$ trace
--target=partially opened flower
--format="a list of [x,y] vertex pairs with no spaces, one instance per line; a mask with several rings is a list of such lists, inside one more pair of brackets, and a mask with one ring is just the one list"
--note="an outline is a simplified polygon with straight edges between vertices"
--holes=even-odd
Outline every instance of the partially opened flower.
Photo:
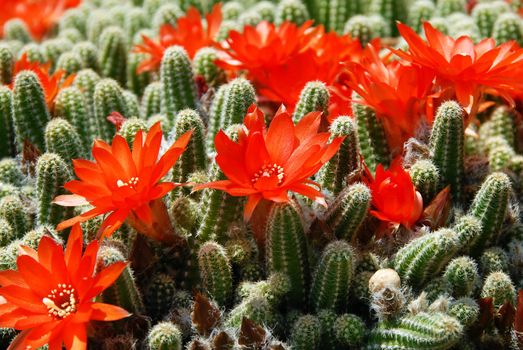
[[423,200],[420,193],[416,191],[409,174],[402,168],[402,158],[396,158],[392,163],[389,169],[385,170],[380,163],[377,167],[375,176],[368,184],[372,194],[372,206],[375,208],[369,212],[379,220],[396,225],[401,224],[407,228],[411,228],[418,220],[422,214],[423,206]]
[[115,136],[111,145],[99,140],[95,141],[92,152],[95,161],[83,160],[73,160],[74,170],[79,179],[68,182],[64,186],[73,195],[63,195],[55,198],[54,203],[65,206],[90,205],[94,207],[80,215],[59,224],[57,229],[61,230],[100,215],[109,214],[104,220],[100,229],[102,236],[109,236],[122,225],[126,218],[140,232],[154,239],[172,244],[177,238],[172,228],[165,207],[161,198],[180,184],[161,181],[184,151],[190,139],[192,132],[185,133],[159,158],[159,152],[163,136],[160,123],[156,123],[145,136],[142,130],[138,131],[131,150],[125,139],[119,135]]
[[143,35],[143,44],[138,45],[134,48],[134,52],[147,53],[150,57],[139,65],[137,71],[139,73],[155,70],[159,67],[165,51],[168,47],[176,45],[184,47],[190,57],[193,58],[196,52],[201,48],[214,45],[221,25],[222,20],[221,5],[219,4],[213,6],[211,14],[206,15],[206,24],[202,23],[202,19],[200,14],[196,8],[192,7],[188,10],[185,16],[178,19],[175,27],[168,24],[163,25],[160,29],[159,38],[155,40]]
[[508,101],[513,104],[511,96],[514,92],[523,91],[523,82],[521,78],[523,70],[523,49],[515,42],[507,42],[497,46],[492,38],[484,39],[476,45],[469,36],[462,36],[457,39],[445,35],[432,27],[429,23],[425,21],[424,26],[426,41],[406,25],[398,24],[399,31],[410,47],[407,51],[393,50],[396,55],[410,62],[433,70],[436,76],[436,82],[441,88],[439,94],[449,98],[455,97],[470,115],[475,115],[480,108],[483,94],[488,93],[500,95]]
[[265,128],[263,113],[254,104],[249,110],[243,122],[248,132],[240,134],[238,142],[234,142],[221,130],[215,138],[215,145],[217,153],[216,162],[228,179],[195,186],[195,189],[212,188],[225,191],[233,196],[247,196],[248,200],[244,210],[244,218],[248,220],[259,202],[263,199],[275,202],[289,202],[288,191],[297,192],[324,205],[324,196],[319,190],[319,185],[308,178],[314,175],[338,150],[344,138],[336,138],[329,144],[330,133],[323,133],[317,132],[320,124],[321,113],[317,112],[310,113],[304,116],[296,126],[293,122],[291,115],[281,108],[274,117],[269,128]]
[[404,141],[413,136],[416,130],[424,116],[426,98],[430,94],[434,78],[433,70],[420,66],[411,64],[397,60],[389,62],[379,57],[378,53],[373,46],[369,45],[366,51],[366,55],[357,62],[348,63],[347,70],[350,77],[346,83],[362,98],[354,102],[364,104],[372,108],[383,122],[387,132],[391,146],[396,147],[402,147]]
[[32,62],[28,60],[26,53],[25,52],[14,65],[13,75],[16,76],[20,71],[29,70],[35,73],[37,76],[43,89],[47,105],[51,110],[54,105],[54,102],[60,90],[72,85],[72,84],[76,75],[72,74],[66,77],[65,76],[66,72],[62,70],[57,70],[52,74],[50,74],[51,64],[47,63],[43,64],[36,61]]
[[87,349],[87,327],[90,321],[114,321],[130,316],[128,312],[119,307],[93,301],[96,297],[115,282],[127,265],[122,262],[118,262],[96,273],[96,264],[99,245],[98,241],[91,242],[82,255],[83,245],[82,232],[79,223],[71,230],[65,250],[49,236],[42,237],[37,251],[25,246],[20,247],[21,253],[17,260],[18,271],[10,270],[0,271],[0,327],[14,328],[21,331],[11,344],[9,350],[37,349],[47,344],[50,350],[61,350],[63,345],[69,350],[78,350]]

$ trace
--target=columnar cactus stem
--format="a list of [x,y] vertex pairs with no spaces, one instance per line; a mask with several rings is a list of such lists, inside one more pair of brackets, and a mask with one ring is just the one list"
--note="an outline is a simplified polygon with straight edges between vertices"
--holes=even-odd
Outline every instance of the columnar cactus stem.
[[127,66],[127,85],[130,90],[138,96],[142,95],[145,89],[151,81],[152,79],[151,73],[147,72],[139,73],[138,74],[137,69],[139,65],[148,55],[141,53],[131,53],[128,55]]
[[233,124],[242,123],[249,106],[256,102],[256,98],[255,91],[250,82],[242,78],[237,78],[229,83],[227,91],[224,97],[220,118],[220,126],[223,130]]
[[58,155],[69,164],[73,159],[86,158],[86,149],[83,145],[79,135],[75,128],[67,121],[61,118],[53,118],[47,125],[45,131],[45,136],[46,150]]
[[[95,120],[96,116],[95,111],[94,96],[97,83],[102,79],[99,76],[94,70],[90,69],[84,69],[77,74],[74,81],[74,86],[80,89],[84,96],[86,101],[86,105],[89,117],[91,119]],[[94,122],[89,124],[91,124],[91,130],[98,138],[99,129],[98,122]]]
[[233,290],[232,285],[232,269],[229,260],[223,247],[214,242],[206,242],[200,249],[198,256],[198,262],[204,285],[205,288],[209,294],[216,302],[219,306],[226,306],[231,299]]
[[27,140],[37,147],[42,151],[45,149],[44,129],[50,117],[43,90],[39,80],[36,74],[30,71],[23,71],[16,76],[14,88],[14,107],[13,120],[15,132],[19,150],[22,150],[25,140]]
[[161,94],[162,86],[160,82],[152,82],[144,89],[143,96],[141,102],[141,113],[143,118],[147,119],[161,112]]
[[413,183],[416,188],[421,194],[425,205],[429,203],[437,193],[440,181],[440,178],[438,169],[433,162],[427,159],[422,159],[414,163],[409,170],[410,175]]
[[396,26],[397,21],[405,23],[408,11],[407,6],[407,2],[404,0],[372,0],[370,4],[369,12],[372,14],[377,14],[382,16],[385,21],[386,25],[386,36],[395,37],[399,35],[398,30]]
[[354,265],[354,254],[350,245],[343,241],[335,241],[328,244],[323,253],[313,278],[310,297],[313,308],[318,311],[322,309],[329,309],[341,312],[346,311],[349,300],[349,289],[353,275]]
[[229,88],[229,84],[220,86],[215,95],[211,104],[207,129],[206,140],[206,150],[209,155],[212,155],[214,151],[214,139],[221,126],[221,115],[224,105],[224,100]]
[[440,0],[436,2],[436,9],[438,16],[445,17],[446,17],[453,13],[457,12],[464,13],[466,10],[466,1],[464,0]]
[[122,29],[118,27],[113,26],[104,29],[99,39],[99,44],[100,50],[99,54],[100,70],[102,77],[111,78],[117,81],[121,84],[125,85],[126,79],[127,49],[127,44],[125,35]]
[[52,65],[52,69],[54,69],[59,58],[64,52],[68,52],[72,49],[73,45],[69,40],[61,38],[55,38],[44,41],[41,45],[41,51],[43,55],[43,62],[50,62]]
[[520,21],[521,19],[519,15],[514,13],[508,12],[500,15],[496,21],[492,32],[492,36],[495,40],[499,44],[512,40],[516,41],[521,47],[523,44],[523,29]]
[[501,1],[497,1],[489,3],[480,3],[474,7],[471,14],[477,25],[479,29],[480,33],[482,37],[488,37],[492,36],[492,32],[496,21],[500,14],[504,12],[510,12],[510,8],[509,5]]
[[10,243],[16,239],[13,229],[9,223],[9,222],[2,218],[0,218],[0,248],[7,246]]
[[152,19],[152,29],[158,32],[163,25],[168,24],[173,27],[176,27],[177,19],[185,14],[176,3],[166,3],[159,8]]
[[113,112],[118,112],[124,116],[128,116],[126,102],[121,88],[116,81],[109,79],[103,79],[97,83],[94,92],[94,101],[96,121],[98,128],[98,136],[105,140],[110,140],[115,132],[115,127],[106,118]]
[[308,82],[302,90],[297,104],[295,110],[293,117],[295,124],[305,115],[310,112],[319,111],[327,114],[328,103],[329,105],[330,94],[327,87],[324,82],[318,81],[314,81],[312,82]]
[[502,272],[497,271],[490,274],[485,279],[481,293],[481,298],[492,298],[494,306],[497,308],[501,307],[505,302],[509,302],[513,305],[515,305],[516,299],[516,290],[513,283],[508,275]]
[[225,71],[221,68],[217,66],[214,62],[218,57],[218,51],[211,47],[204,47],[197,51],[194,57],[193,62],[194,71],[195,75],[203,77],[207,85],[212,87],[216,87],[226,82],[226,78]]
[[154,276],[148,285],[144,297],[146,307],[149,315],[155,320],[162,319],[169,311],[174,301],[174,296],[176,292],[174,280],[167,274],[159,273]]
[[453,295],[457,297],[468,296],[473,292],[474,284],[479,277],[477,266],[474,260],[467,256],[463,256],[452,260],[448,265],[444,273],[444,277],[448,282],[452,289]]
[[[302,1],[298,0],[282,0],[274,10],[274,22],[278,25],[280,25],[286,21],[290,21],[298,25],[301,25],[310,18],[309,13],[306,8]],[[258,12],[257,8],[252,10]]]
[[344,346],[355,347],[361,345],[366,333],[366,326],[362,319],[356,315],[350,314],[344,314],[339,316],[336,320],[334,324],[335,336],[337,341]]
[[96,45],[90,42],[85,41],[77,43],[73,48],[72,52],[76,53],[80,58],[83,69],[92,69],[98,72],[99,68],[98,53],[98,49]]
[[13,75],[14,56],[10,48],[6,45],[0,45],[0,84],[6,85],[11,83],[13,78],[12,73]]
[[317,23],[325,26],[327,30],[341,32],[348,19],[354,15],[362,13],[363,9],[363,5],[361,1],[335,0],[309,0],[305,1],[307,5],[310,13]]
[[58,59],[56,65],[56,69],[64,71],[66,76],[76,73],[83,68],[83,64],[82,60],[80,56],[74,52],[69,51],[61,54]]
[[421,33],[423,29],[423,22],[427,21],[433,17],[436,10],[435,5],[432,1],[424,0],[415,0],[412,4],[409,10],[408,15],[407,22],[417,33]]
[[160,322],[154,326],[148,334],[147,339],[148,349],[153,350],[182,350],[183,341],[182,340],[182,334],[178,327],[171,322]]
[[291,335],[291,339],[292,349],[301,350],[319,350],[320,343],[321,339],[321,326],[319,321],[317,317],[313,315],[304,315],[299,318],[295,323],[292,328]]
[[3,38],[6,40],[16,40],[20,41],[24,43],[28,43],[32,41],[32,37],[26,24],[21,20],[17,18],[13,18],[15,19],[11,19],[4,23],[4,27],[3,29],[4,33]]
[[20,169],[19,164],[15,159],[9,158],[5,158],[0,161],[0,183],[11,184],[17,186],[21,186],[24,179],[24,175]]
[[129,145],[132,146],[134,140],[137,132],[140,130],[147,132],[148,130],[147,123],[143,119],[135,118],[128,118],[122,125],[118,133],[124,137]]
[[141,116],[140,102],[139,102],[138,98],[133,92],[128,90],[124,90],[122,94],[125,102],[127,114],[128,117],[136,117],[140,118]]
[[132,39],[135,35],[137,33],[141,30],[149,27],[149,19],[147,14],[145,10],[138,7],[134,7],[129,10],[125,19],[124,28],[127,39]]
[[14,110],[13,101],[13,93],[8,87],[4,86],[0,86],[0,157],[4,157],[13,155],[15,150],[14,143],[14,136],[15,138],[13,127],[13,108]]
[[345,25],[344,29],[344,33],[348,34],[352,37],[358,39],[363,47],[367,45],[374,37],[379,36],[379,31],[377,34],[373,21],[369,16],[359,15],[355,15],[349,19]]
[[4,197],[0,201],[0,217],[6,220],[11,226],[14,231],[16,239],[23,237],[29,230],[31,226],[31,220],[27,212],[26,208],[24,208],[19,196],[12,195]]
[[462,179],[464,171],[464,129],[463,110],[457,102],[453,101],[449,101],[442,104],[438,109],[435,120],[430,141],[430,147],[432,160],[440,172],[440,189],[448,185],[451,185],[451,191],[454,201],[458,201],[461,199],[462,185]]
[[94,138],[97,137],[97,128],[95,123],[90,123],[88,113],[86,100],[80,89],[74,86],[71,86],[60,91],[56,99],[54,109],[54,115],[68,121],[75,129],[77,131],[80,138],[83,149],[84,150],[89,148]]
[[307,293],[309,282],[309,267],[307,251],[307,244],[300,215],[294,207],[290,204],[274,204],[269,212],[266,229],[266,260],[268,269],[271,273],[280,272],[284,274],[289,278],[291,285],[291,289],[288,295],[288,299],[290,304],[301,307],[306,300]]

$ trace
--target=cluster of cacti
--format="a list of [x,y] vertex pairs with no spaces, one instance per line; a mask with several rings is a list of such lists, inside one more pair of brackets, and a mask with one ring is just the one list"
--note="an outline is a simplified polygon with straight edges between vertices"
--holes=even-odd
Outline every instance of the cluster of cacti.
[[[7,291],[12,269],[24,270],[24,254],[56,269],[56,256],[39,252],[42,237],[50,237],[64,247],[80,221],[86,243],[98,241],[100,248],[95,258],[89,246],[77,269],[91,266],[101,276],[93,286],[99,294],[93,301],[118,306],[132,315],[106,326],[92,325],[87,349],[215,350],[460,349],[516,349],[521,325],[510,318],[511,312],[523,313],[518,291],[523,288],[523,152],[523,69],[521,62],[523,39],[522,9],[517,1],[414,0],[272,0],[268,1],[166,0],[83,0],[63,12],[42,36],[24,16],[4,21],[0,4],[0,152],[0,349],[6,349],[22,328],[2,314],[15,299]],[[490,64],[490,40],[479,42],[487,37],[505,45],[495,53],[518,67],[513,86],[501,83],[493,90],[480,78],[473,80],[465,69],[458,88],[449,77],[426,70],[406,53],[411,44],[398,21],[427,36],[436,30],[459,39],[451,55],[476,55]],[[439,87],[426,99],[407,102],[405,121],[390,119],[382,108],[404,110],[393,100],[405,90],[415,90],[417,75],[393,76],[407,66]],[[292,104],[280,108],[295,81],[282,79],[279,92],[266,83],[285,71],[296,81],[314,60],[320,61],[317,77],[300,86]],[[106,289],[101,287],[112,271],[122,264],[120,273]],[[323,56],[337,49],[350,53],[331,62]],[[78,312],[52,304],[49,317],[56,321],[55,311]],[[361,91],[374,87],[377,103]],[[330,81],[319,73],[339,69]],[[457,71],[469,63],[454,57]],[[371,67],[359,77],[356,64]],[[9,0],[8,8],[30,0]],[[64,347],[78,349],[64,335]],[[49,308],[52,292],[41,303]],[[383,86],[398,84],[393,94]],[[275,54],[263,44],[273,41]],[[287,54],[297,61],[284,62]],[[373,73],[384,79],[375,83]]]

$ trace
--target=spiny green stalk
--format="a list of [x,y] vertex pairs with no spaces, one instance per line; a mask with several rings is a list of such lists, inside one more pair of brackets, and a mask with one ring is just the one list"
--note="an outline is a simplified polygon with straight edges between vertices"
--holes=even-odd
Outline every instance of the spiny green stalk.
[[229,89],[229,85],[221,85],[217,91],[212,101],[209,113],[209,117],[207,129],[206,140],[206,152],[211,155],[214,151],[214,139],[216,135],[220,128],[221,119],[221,115],[223,108],[225,97]]
[[[95,71],[91,69],[84,69],[77,74],[74,81],[74,86],[80,89],[84,96],[86,101],[86,105],[89,119],[95,120],[95,112],[94,97],[95,89],[97,84],[101,79],[99,75]],[[91,131],[94,135],[98,135],[99,131],[98,122],[94,122],[89,124],[93,126],[91,126]]]
[[473,299],[466,297],[460,298],[451,303],[448,312],[449,315],[454,317],[465,327],[469,327],[475,323],[479,317],[480,311],[479,305]]
[[26,43],[33,41],[29,30],[25,22],[17,18],[13,18],[4,23],[3,32],[3,38],[6,40],[17,40]]
[[322,112],[326,115],[329,102],[330,96],[327,86],[323,82],[319,81],[314,81],[312,82],[308,82],[302,90],[297,104],[295,110],[293,117],[295,123],[299,122],[304,115],[311,112],[318,111]]
[[13,127],[13,112],[14,108],[13,103],[13,94],[11,90],[6,86],[0,86],[0,157],[4,157],[13,155],[15,151],[14,140],[15,137]]
[[479,259],[480,269],[483,276],[487,276],[489,273],[500,271],[508,273],[509,271],[509,259],[507,254],[502,248],[498,247],[492,247],[484,250]]
[[255,90],[249,81],[242,78],[236,78],[228,84],[228,88],[225,94],[221,110],[220,121],[220,128],[225,129],[231,125],[242,123],[245,115],[248,109],[256,100]]
[[71,9],[67,11],[60,17],[59,22],[59,27],[60,31],[62,31],[71,28],[78,30],[83,35],[87,34],[86,33],[87,16],[85,14],[80,8],[74,8],[76,9]]
[[141,113],[144,118],[147,119],[154,115],[161,113],[161,92],[162,86],[160,82],[152,82],[144,89],[143,96],[141,102]]
[[[306,7],[301,0],[282,0],[273,11],[274,15],[274,22],[278,25],[280,25],[286,21],[290,21],[294,23],[299,26],[309,19],[309,13]],[[252,10],[256,11],[254,12],[259,12],[258,7]],[[268,20],[265,17],[264,20]]]
[[[170,137],[173,142],[187,132],[192,130],[192,135],[187,147],[174,166],[172,170],[172,181],[182,183],[187,181],[190,174],[196,171],[204,170],[206,166],[205,139],[205,128],[202,120],[198,113],[193,110],[187,109],[179,112],[176,118],[173,131]],[[190,189],[185,189],[185,192],[189,193]],[[177,191],[173,191],[173,198]]]
[[319,321],[317,317],[313,315],[304,315],[299,318],[294,324],[291,331],[290,341],[292,345],[292,349],[301,350],[319,350],[320,343],[321,339],[321,326]]
[[[51,202],[55,197],[66,193],[63,185],[72,179],[68,164],[58,155],[53,153],[44,153],[38,160],[36,168],[36,186],[38,207],[37,220],[39,224],[56,225],[65,219],[67,215],[71,214],[70,208],[64,207]],[[69,160],[71,158],[65,158]]]
[[3,44],[0,47],[0,84],[6,85],[11,83],[13,77],[12,74],[13,74],[14,56],[10,48],[7,45]]
[[500,44],[512,40],[516,41],[521,47],[523,44],[523,27],[521,24],[521,20],[520,16],[514,13],[509,12],[507,13],[500,14],[495,23],[492,32],[492,36],[496,42],[496,43]]
[[335,336],[337,341],[344,346],[355,347],[361,345],[366,333],[366,326],[362,319],[356,315],[350,314],[341,314],[336,320],[334,324]]
[[182,338],[182,334],[177,325],[176,325],[171,322],[160,322],[153,327],[147,336],[148,349],[153,350],[182,350],[183,341]]
[[193,62],[194,71],[195,75],[203,77],[207,85],[212,87],[216,87],[226,82],[226,76],[225,71],[214,63],[217,58],[218,51],[211,47],[204,47],[197,51],[194,57]]
[[232,269],[229,260],[223,247],[215,242],[206,242],[200,249],[198,255],[198,262],[204,285],[205,288],[209,294],[216,302],[219,306],[226,306],[231,299],[233,290],[232,283]]
[[73,159],[86,158],[86,149],[83,145],[79,135],[75,128],[67,121],[61,118],[53,118],[47,125],[45,131],[46,150],[49,152],[55,153],[61,157],[69,163]]
[[408,15],[407,21],[408,25],[418,33],[422,33],[423,29],[423,22],[424,22],[432,18],[436,10],[434,2],[426,0],[415,0],[412,4],[409,10]]
[[346,311],[349,300],[349,289],[353,275],[354,265],[354,252],[350,245],[343,241],[335,241],[328,244],[323,253],[313,278],[310,297],[311,304],[316,311],[323,309],[329,309],[337,311]]
[[19,196],[11,195],[10,196],[6,196],[0,200],[0,217],[6,220],[11,226],[14,231],[16,239],[23,237],[30,228],[31,226],[31,220]]
[[62,54],[71,50],[74,45],[69,40],[62,38],[55,38],[44,41],[41,45],[41,49],[45,62],[51,62],[52,66],[52,69],[54,69],[59,58]]
[[361,183],[357,183],[351,185],[342,191],[330,206],[325,216],[326,222],[332,230],[336,237],[351,241],[366,217],[371,203],[371,194],[369,188],[365,185]]
[[102,76],[113,79],[124,85],[126,81],[127,49],[127,43],[125,34],[121,28],[113,26],[104,29],[100,37],[99,42],[100,51],[99,55],[100,71]]
[[480,220],[482,228],[481,234],[473,240],[470,250],[472,253],[477,254],[483,250],[485,246],[496,242],[500,234],[500,230],[507,211],[509,197],[512,190],[510,180],[506,174],[502,173],[494,173],[489,175],[477,193],[469,210],[469,214],[474,216]]
[[508,4],[502,1],[492,1],[494,2],[482,3],[478,3],[473,9],[471,15],[475,21],[479,29],[480,33],[482,37],[490,37],[492,33],[495,23],[500,14],[506,12],[510,12],[510,8]]
[[419,349],[444,350],[452,348],[463,337],[463,327],[458,320],[443,313],[428,313],[422,312],[415,315],[408,315],[403,317],[396,323],[384,323],[380,324],[371,332],[368,345],[364,348],[368,350],[391,349]]
[[83,69],[92,69],[98,72],[99,68],[98,53],[98,49],[96,45],[87,41],[83,41],[85,42],[80,42],[74,45],[72,52],[76,53],[80,57],[81,63]]
[[141,8],[137,7],[133,7],[133,8],[129,10],[125,18],[124,28],[127,39],[132,39],[135,35],[137,33],[141,30],[149,27],[149,19],[147,14],[145,10]]
[[[356,122],[358,138],[359,148],[366,164],[372,172],[374,172],[378,164],[382,164],[386,167],[389,163],[389,151],[383,126],[373,110],[366,106],[357,103],[353,103],[352,107]],[[357,95],[353,93],[353,98],[357,99]]]
[[134,53],[130,52],[128,56],[127,65],[127,85],[130,90],[138,96],[141,96],[148,85],[152,80],[152,76],[150,72],[137,73],[137,68],[141,62],[149,56],[143,53]]
[[123,97],[125,102],[127,114],[128,117],[136,117],[140,118],[141,116],[140,104],[137,96],[133,92],[128,90],[124,90],[123,93]]
[[440,178],[438,169],[431,160],[426,159],[422,159],[414,163],[409,170],[410,175],[413,183],[416,188],[421,194],[425,205],[429,203],[433,198],[436,195],[440,181]]
[[407,10],[408,3],[404,0],[372,0],[370,4],[369,12],[372,14],[377,14],[382,16],[385,21],[386,25],[385,29],[386,29],[387,36],[394,37],[398,36],[399,34],[398,30],[396,25],[397,21],[405,23],[407,19],[408,8]]
[[473,18],[468,15],[464,13],[456,12],[451,14],[446,18],[449,31],[449,35],[453,37],[466,36],[470,37],[471,40],[476,43],[481,39],[480,31],[476,23]]
[[124,99],[123,91],[116,81],[109,79],[103,79],[96,84],[93,97],[94,101],[96,122],[98,127],[98,136],[105,140],[110,140],[115,132],[115,127],[106,119],[112,112],[118,112],[124,116],[128,116],[125,98]]
[[5,158],[0,161],[0,183],[11,184],[17,186],[21,186],[24,179],[24,176],[20,168],[19,163],[15,159],[9,158]]
[[481,298],[492,298],[494,306],[497,308],[501,307],[504,303],[508,302],[515,306],[516,296],[516,290],[513,283],[508,275],[502,272],[498,271],[499,272],[494,272],[488,275],[485,280],[481,292]]
[[466,8],[466,1],[464,0],[438,0],[436,3],[436,11],[438,15],[438,16],[445,17],[453,13],[458,12],[464,13],[466,11],[465,6]]
[[[257,12],[261,16],[262,20],[269,22],[275,22],[277,8],[276,4],[270,1],[260,1],[252,7],[252,11]],[[296,13],[296,17],[295,17],[297,21],[295,23],[302,23],[298,21],[302,18],[300,15],[302,12],[298,9],[299,13]],[[309,18],[307,14],[306,19]],[[280,2],[280,4],[282,3],[284,2]]]
[[79,136],[82,147],[82,151],[89,148],[93,140],[97,135],[97,129],[95,123],[90,123],[86,104],[86,100],[80,89],[74,86],[70,86],[61,90],[56,98],[54,108],[54,116],[67,120],[75,129]]
[[277,272],[281,272],[289,278],[291,285],[291,289],[288,295],[288,302],[292,305],[301,307],[306,300],[309,281],[309,267],[307,251],[307,244],[301,217],[297,210],[290,204],[273,204],[268,215],[266,230],[266,259],[268,271],[272,273]]
[[42,63],[46,62],[46,59],[45,59],[41,48],[39,44],[33,43],[29,43],[20,48],[18,55],[19,59],[20,58],[24,55],[26,56],[28,61],[31,62],[38,62]]
[[448,185],[451,185],[451,192],[453,200],[458,202],[461,198],[462,186],[462,179],[464,171],[464,131],[463,110],[457,102],[453,101],[447,101],[440,106],[437,112],[432,131],[430,142],[430,148],[432,160],[438,169],[440,174],[440,183],[439,190]]
[[147,123],[143,119],[137,118],[129,118],[123,123],[118,133],[124,137],[129,145],[132,145],[135,138],[136,134],[139,130],[143,130],[144,132],[148,131]]
[[155,320],[158,320],[168,313],[173,303],[173,298],[176,292],[174,280],[167,274],[160,273],[153,276],[147,287],[144,297],[145,304],[149,315]]
[[404,280],[417,287],[421,287],[440,272],[459,249],[459,243],[456,232],[450,229],[445,228],[432,233],[428,233],[411,241],[397,252],[394,262],[394,268]]
[[172,46],[165,51],[160,68],[160,80],[162,85],[161,94],[161,109],[162,113],[166,114],[170,123],[174,123],[177,113],[181,110],[188,108],[193,109],[197,109],[198,105],[198,100],[197,89],[193,74],[191,62],[184,48],[180,46]]
[[31,71],[22,71],[17,76],[15,80],[14,91],[14,106],[13,121],[16,139],[18,144],[18,149],[22,150],[25,141],[27,140],[42,151],[45,149],[44,129],[50,117],[43,90],[37,75]]
[[453,259],[448,265],[444,273],[444,277],[448,282],[452,289],[453,295],[457,297],[468,296],[472,293],[476,280],[479,279],[479,275],[477,265],[474,260],[466,256]]
[[345,25],[343,33],[350,35],[353,38],[357,38],[360,42],[363,47],[367,45],[373,38],[379,35],[379,33],[376,33],[375,28],[373,25],[373,21],[368,16],[362,15],[355,15],[349,19]]
[[185,14],[176,3],[166,3],[159,8],[152,19],[152,29],[158,32],[163,25],[167,24],[173,27],[176,27],[178,18],[183,16]]
[[515,148],[516,144],[516,137],[515,112],[508,107],[503,105],[496,108],[493,112],[490,119],[490,133],[489,133],[491,137],[502,137],[507,143],[510,147]]
[[2,218],[0,218],[0,248],[7,246],[10,243],[16,239],[14,231],[9,222]]
[[70,51],[69,52],[65,52],[60,55],[57,61],[56,66],[56,70],[61,70],[65,72],[65,77],[78,72],[83,68],[82,64],[82,60],[80,56],[74,52]]
[[87,21],[87,37],[88,41],[92,42],[98,45],[100,41],[100,37],[103,31],[108,27],[109,27],[115,24],[109,13],[105,11],[92,11]]
[[70,42],[75,44],[80,42],[85,39],[82,33],[80,33],[77,29],[71,28],[58,32],[58,38],[61,38],[70,41]]
[[359,152],[356,127],[350,117],[340,116],[332,123],[329,130],[331,134],[330,141],[337,137],[344,137],[344,140],[339,150],[320,170],[317,175],[317,181],[322,187],[322,189],[327,190],[336,195],[340,193],[347,185],[347,177],[359,168]]
[[327,30],[341,32],[345,24],[350,17],[363,12],[363,2],[359,1],[337,0],[306,0],[305,3],[306,3],[312,18],[319,24],[323,24]]

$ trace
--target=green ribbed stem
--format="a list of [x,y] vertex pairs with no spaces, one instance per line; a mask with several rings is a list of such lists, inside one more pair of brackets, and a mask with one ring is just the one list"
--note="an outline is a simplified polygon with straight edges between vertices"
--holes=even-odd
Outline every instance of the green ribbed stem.
[[233,291],[232,269],[224,248],[215,242],[206,242],[200,249],[198,255],[198,263],[204,286],[210,296],[221,306],[226,306],[231,299]]

